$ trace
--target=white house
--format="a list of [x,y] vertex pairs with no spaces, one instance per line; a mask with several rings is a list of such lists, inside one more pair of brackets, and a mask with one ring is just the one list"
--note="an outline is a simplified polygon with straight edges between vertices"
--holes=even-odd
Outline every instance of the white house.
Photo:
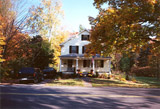
[[111,66],[111,57],[105,57],[98,55],[90,57],[86,57],[84,56],[85,50],[85,45],[89,44],[89,38],[90,36],[89,31],[85,30],[84,31],[78,34],[73,36],[64,42],[60,44],[61,48],[60,65],[60,72],[66,73],[70,73],[73,72],[77,73],[77,70],[83,72],[90,72],[92,70],[95,74],[95,72],[102,73],[111,73],[110,64]]

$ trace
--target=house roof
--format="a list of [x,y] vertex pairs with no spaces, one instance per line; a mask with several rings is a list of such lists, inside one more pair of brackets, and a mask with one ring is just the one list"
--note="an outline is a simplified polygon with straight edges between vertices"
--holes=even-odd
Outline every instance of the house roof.
[[[85,54],[80,54],[72,53],[70,54],[58,56],[61,58],[88,58],[83,55]],[[111,59],[111,57],[107,57],[101,56],[98,54],[94,55],[96,56],[88,57],[89,58],[102,59]]]
[[73,39],[78,35],[79,35],[86,31],[89,33],[89,30],[85,30],[87,29],[83,30],[82,32],[78,33],[78,32],[71,34],[71,38],[70,36],[67,40],[60,44],[60,46],[64,45],[64,44]]

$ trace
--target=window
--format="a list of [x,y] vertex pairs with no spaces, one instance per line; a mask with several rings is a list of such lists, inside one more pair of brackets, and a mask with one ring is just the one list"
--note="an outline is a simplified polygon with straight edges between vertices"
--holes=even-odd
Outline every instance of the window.
[[69,52],[72,53],[77,53],[78,55],[79,51],[79,46],[70,46],[69,48]]
[[95,67],[98,68],[98,67],[103,68],[104,66],[104,60],[96,60],[95,63]]
[[89,40],[89,35],[82,35],[81,40]]
[[82,46],[82,54],[84,54],[86,50],[86,47],[84,46]]
[[83,67],[92,67],[92,64],[91,60],[83,60]]

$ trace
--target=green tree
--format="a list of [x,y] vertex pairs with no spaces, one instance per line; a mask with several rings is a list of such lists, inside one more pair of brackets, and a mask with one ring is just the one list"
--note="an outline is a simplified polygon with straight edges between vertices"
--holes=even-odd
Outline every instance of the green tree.
[[38,36],[35,36],[31,39],[30,46],[32,53],[31,51],[32,57],[30,59],[30,63],[29,65],[40,68],[42,69],[46,67],[51,63],[53,64],[53,59],[52,61],[53,55],[53,50],[51,49],[51,45],[47,39],[43,39],[41,36],[37,35]]
[[134,57],[133,53],[130,53],[130,55],[124,53],[123,56],[120,61],[120,69],[121,71],[126,73],[126,80],[129,80],[129,74],[131,71],[131,69],[134,64]]

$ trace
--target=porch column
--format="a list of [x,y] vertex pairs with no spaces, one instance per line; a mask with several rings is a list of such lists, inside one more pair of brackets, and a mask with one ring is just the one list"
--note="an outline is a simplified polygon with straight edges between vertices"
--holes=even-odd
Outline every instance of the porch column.
[[109,74],[111,74],[111,60],[109,58]]
[[94,58],[92,58],[93,66],[92,65],[93,69],[93,73],[95,73],[95,62]]
[[59,70],[61,73],[61,65],[62,61],[60,57],[60,64],[59,68],[60,66]]
[[78,59],[76,59],[76,72],[77,74],[78,66]]

